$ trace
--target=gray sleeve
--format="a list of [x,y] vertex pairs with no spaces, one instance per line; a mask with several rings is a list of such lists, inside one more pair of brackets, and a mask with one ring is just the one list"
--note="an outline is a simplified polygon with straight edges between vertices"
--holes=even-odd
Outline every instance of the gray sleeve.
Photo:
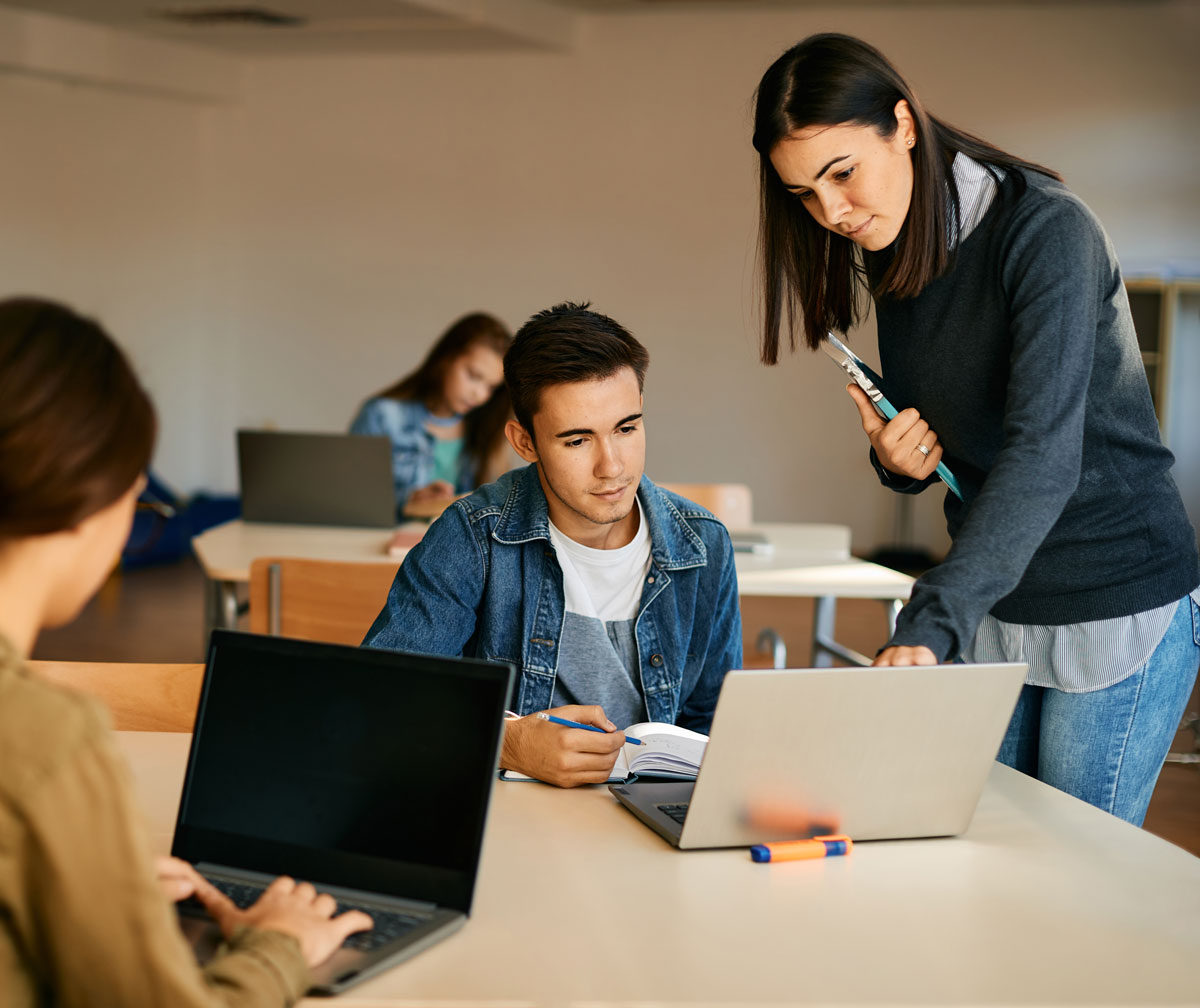
[[985,613],[1017,586],[1029,562],[1064,510],[1079,482],[1087,401],[1100,308],[1112,284],[1120,281],[1099,223],[1081,203],[1068,196],[1040,206],[1015,224],[1007,245],[1002,274],[1011,343],[1007,397],[1004,408],[1002,446],[944,562],[920,577],[889,644],[930,647],[941,660],[953,659],[968,642]]

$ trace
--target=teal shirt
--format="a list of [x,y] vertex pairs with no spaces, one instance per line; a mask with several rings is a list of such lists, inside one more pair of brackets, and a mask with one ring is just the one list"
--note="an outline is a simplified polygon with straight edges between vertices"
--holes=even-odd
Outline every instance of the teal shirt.
[[453,486],[457,486],[461,465],[461,461],[464,445],[464,438],[446,439],[440,439],[435,437],[433,443],[433,479],[445,480]]

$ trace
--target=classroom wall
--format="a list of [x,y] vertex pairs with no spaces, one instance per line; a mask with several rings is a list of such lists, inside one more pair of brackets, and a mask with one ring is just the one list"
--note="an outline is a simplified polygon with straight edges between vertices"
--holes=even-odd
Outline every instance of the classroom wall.
[[[69,298],[108,321],[130,347],[164,413],[157,469],[182,490],[236,488],[232,431],[240,424],[333,430],[345,426],[360,399],[413,366],[431,340],[459,313],[480,307],[517,326],[530,313],[562,298],[588,299],[630,327],[652,351],[647,397],[650,474],[662,480],[748,482],[761,519],[847,522],[861,551],[891,539],[894,505],[866,467],[863,434],[831,363],[802,354],[771,370],[756,364],[753,277],[755,159],[749,145],[751,94],[761,72],[782,48],[812,31],[835,29],[863,35],[893,58],[935,112],[1027,157],[1054,165],[1103,219],[1123,260],[1134,268],[1200,269],[1200,147],[1196,127],[1195,4],[1024,7],[777,10],[583,16],[573,52],[271,58],[239,62],[236,95],[207,103],[0,75],[0,130],[23,141],[0,159],[0,272],[5,290],[39,290]],[[944,547],[938,495],[926,493],[916,504],[917,538],[934,551]],[[856,344],[870,349],[870,326]]]

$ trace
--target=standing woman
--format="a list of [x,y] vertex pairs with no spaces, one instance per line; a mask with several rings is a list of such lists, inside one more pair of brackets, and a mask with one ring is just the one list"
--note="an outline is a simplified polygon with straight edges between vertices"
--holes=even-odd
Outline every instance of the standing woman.
[[418,369],[364,402],[351,424],[350,433],[388,436],[392,443],[397,515],[434,513],[459,494],[469,492],[499,475],[504,467],[499,463],[508,445],[503,431],[511,410],[503,383],[503,355],[511,342],[511,335],[498,319],[480,312],[461,317],[438,339]]
[[1173,458],[1161,444],[1119,267],[1099,221],[1050,169],[1024,161],[931,116],[883,54],[856,38],[827,33],[803,40],[769,67],[758,88],[753,143],[760,156],[760,263],[765,303],[762,360],[776,364],[784,327],[794,350],[797,332],[815,350],[829,329],[847,332],[874,300],[883,376],[899,415],[888,423],[877,417],[864,393],[851,386],[880,480],[896,492],[917,493],[939,483],[933,469],[942,460],[959,479],[964,500],[946,492],[944,507],[953,544],[943,563],[921,576],[877,665],[1007,661],[1029,662],[1030,673],[1000,751],[1000,760],[1135,824],[1141,824],[1157,776],[1200,665],[1200,577],[1195,536],[1169,471]]
[[[156,432],[153,408],[121,352],[96,324],[50,302],[27,298],[0,301],[0,1004],[10,1008],[195,1008],[220,1005],[265,1008],[293,1004],[308,987],[307,967],[326,958],[351,933],[371,925],[359,911],[333,918],[334,900],[290,879],[277,879],[255,905],[241,912],[183,861],[161,858],[156,875],[128,785],[128,776],[98,703],[38,680],[25,663],[40,628],[70,621],[112,570],[129,528]],[[200,971],[168,901],[192,895],[205,904],[227,935],[228,947]]]

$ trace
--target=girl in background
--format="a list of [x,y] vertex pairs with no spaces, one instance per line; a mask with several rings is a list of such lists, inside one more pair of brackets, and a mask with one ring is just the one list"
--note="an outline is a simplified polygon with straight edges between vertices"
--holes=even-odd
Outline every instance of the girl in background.
[[1118,263],[1098,220],[1052,170],[1015,157],[930,115],[883,54],[856,38],[814,35],[790,49],[767,70],[758,88],[753,143],[760,157],[760,254],[765,308],[762,359],[777,362],[785,315],[792,348],[798,328],[814,350],[830,328],[847,333],[873,298],[886,393],[901,413],[884,423],[858,386],[850,386],[881,482],[899,493],[917,493],[938,482],[934,469],[943,458],[962,486],[964,500],[946,492],[944,507],[953,544],[945,560],[920,578],[877,665],[1012,661],[1029,663],[1028,678],[999,753],[1001,761],[1139,825],[1200,665],[1200,578],[1195,535],[1169,472],[1173,458],[1161,442]]
[[[156,873],[128,785],[128,776],[98,702],[38,680],[25,663],[40,628],[70,622],[110,573],[128,533],[155,437],[154,409],[119,349],[96,324],[50,302],[25,298],[0,301],[0,1000],[6,1008],[199,1008],[203,1006],[286,1006],[298,999],[308,987],[307,966],[323,961],[351,933],[371,926],[369,917],[356,911],[334,918],[335,900],[289,878],[277,879],[256,904],[242,912],[183,861],[161,858]],[[202,970],[196,964],[168,900],[196,896],[222,926],[229,945]]]
[[418,369],[366,401],[351,424],[350,433],[388,436],[393,446],[393,469],[398,519],[405,514],[426,515],[437,512],[459,494],[467,493],[501,473],[506,446],[503,428],[509,416],[508,398],[503,383],[503,355],[511,341],[511,335],[499,320],[482,312],[461,317],[437,340]]

